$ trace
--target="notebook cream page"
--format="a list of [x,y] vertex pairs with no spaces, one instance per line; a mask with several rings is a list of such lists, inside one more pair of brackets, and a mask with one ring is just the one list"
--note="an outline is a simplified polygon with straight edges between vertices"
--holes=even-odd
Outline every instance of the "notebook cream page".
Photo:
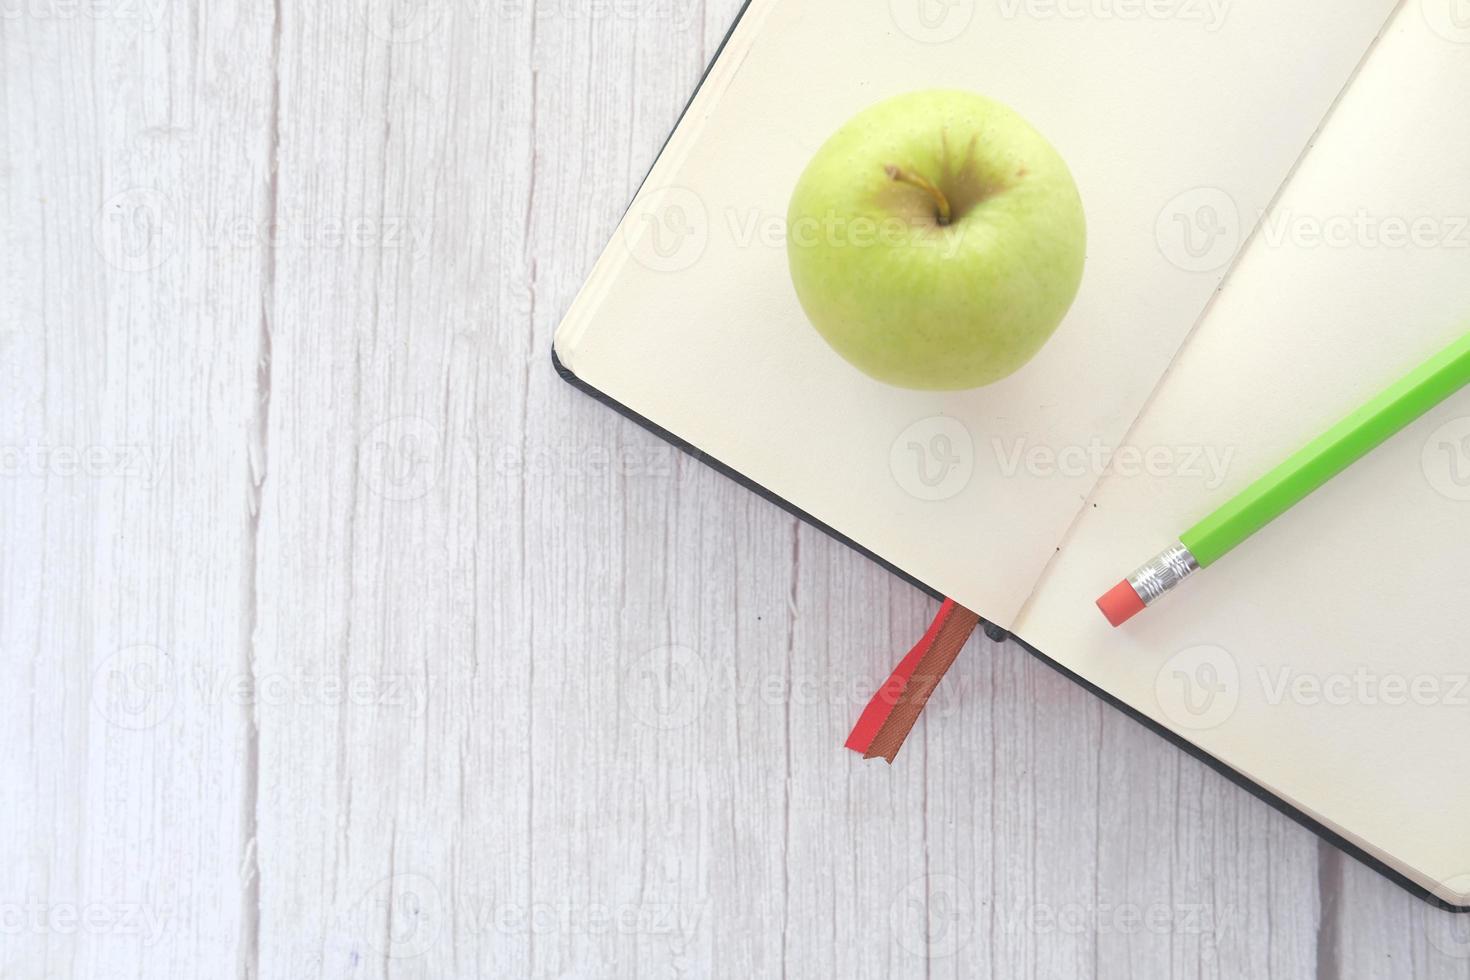
[[1470,19],[1459,25],[1432,4],[1409,3],[1400,11],[1229,278],[1226,288],[1178,358],[1127,443],[1137,448],[1188,447],[1229,460],[1222,473],[1136,469],[1104,478],[1019,621],[1016,632],[1049,656],[1147,714],[1454,904],[1470,905],[1470,391],[1462,392],[1120,630],[1111,630],[1091,603],[1096,596],[1262,473],[1470,327],[1470,77]]
[[[756,0],[557,334],[557,354],[575,375],[915,576],[1002,625],[1010,625],[1101,474],[1099,451],[1119,443],[1228,269],[1234,248],[1277,191],[1389,15],[1392,0],[1163,0],[1146,4],[1019,0],[935,4],[909,0]],[[1014,376],[990,387],[959,393],[908,392],[870,380],[833,353],[804,320],[786,270],[783,217],[798,174],[825,138],[857,111],[886,97],[928,87],[972,88],[1014,106],[1055,143],[1075,173],[1089,220],[1089,264],[1074,308],[1039,356]],[[1088,458],[1049,459],[1048,452],[1087,446]]]

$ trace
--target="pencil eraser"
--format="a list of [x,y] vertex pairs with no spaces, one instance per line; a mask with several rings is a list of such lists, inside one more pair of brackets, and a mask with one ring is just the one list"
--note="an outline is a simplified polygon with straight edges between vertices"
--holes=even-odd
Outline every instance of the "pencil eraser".
[[1118,627],[1145,608],[1145,604],[1125,578],[1095,603],[1113,627]]

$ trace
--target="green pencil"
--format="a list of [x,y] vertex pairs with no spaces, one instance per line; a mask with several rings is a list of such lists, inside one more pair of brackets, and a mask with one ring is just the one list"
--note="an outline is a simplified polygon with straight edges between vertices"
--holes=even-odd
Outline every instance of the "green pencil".
[[1130,575],[1096,602],[1111,624],[1116,627],[1159,599],[1199,569],[1209,566],[1379,445],[1470,382],[1470,337],[1470,332],[1351,414],[1181,535],[1178,542]]

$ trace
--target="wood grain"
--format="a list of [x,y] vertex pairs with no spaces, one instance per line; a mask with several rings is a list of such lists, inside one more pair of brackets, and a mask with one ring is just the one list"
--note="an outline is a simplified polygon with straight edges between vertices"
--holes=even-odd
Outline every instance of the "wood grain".
[[551,334],[727,28],[738,0],[613,3],[358,0],[346,6],[108,0],[92,13],[41,1],[0,18],[0,230],[9,262],[1,279],[0,732],[0,976],[33,977],[581,976],[1470,977],[1470,927],[1415,900],[1009,644],[972,639],[894,767],[863,763],[840,746],[862,703],[932,616],[933,601],[562,384],[548,362]]

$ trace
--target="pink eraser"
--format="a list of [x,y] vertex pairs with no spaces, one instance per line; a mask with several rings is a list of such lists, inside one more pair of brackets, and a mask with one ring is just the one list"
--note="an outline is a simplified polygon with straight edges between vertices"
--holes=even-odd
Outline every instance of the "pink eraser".
[[1145,608],[1145,604],[1125,578],[1095,603],[1113,627],[1118,627]]

